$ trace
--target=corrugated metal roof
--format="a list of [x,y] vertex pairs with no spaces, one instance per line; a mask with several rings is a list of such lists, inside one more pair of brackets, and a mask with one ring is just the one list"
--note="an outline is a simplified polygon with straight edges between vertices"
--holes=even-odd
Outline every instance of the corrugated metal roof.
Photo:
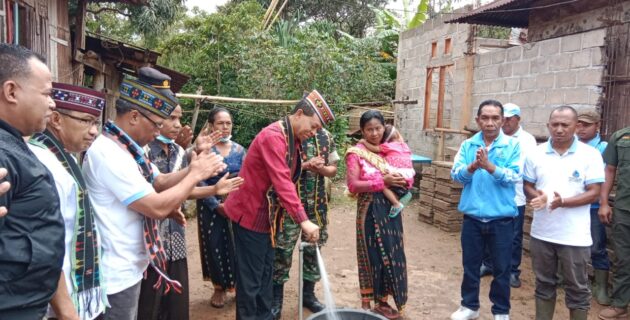
[[472,11],[463,14],[453,19],[445,21],[447,23],[464,23],[482,25],[487,25],[507,27],[511,27],[528,28],[530,8],[534,0],[499,0],[480,7]]
[[157,52],[130,44],[98,34],[86,32],[86,49],[96,52],[100,55],[104,62],[115,64],[120,71],[126,74],[137,76],[136,72],[139,67],[150,65],[171,77],[171,90],[178,93],[190,78],[188,75],[176,71],[162,66],[157,65],[158,58],[161,54]]

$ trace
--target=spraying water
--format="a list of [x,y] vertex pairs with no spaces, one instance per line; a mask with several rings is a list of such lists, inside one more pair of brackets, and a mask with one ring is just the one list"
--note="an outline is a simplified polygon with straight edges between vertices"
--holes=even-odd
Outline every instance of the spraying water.
[[336,309],[335,303],[333,297],[329,280],[328,275],[325,268],[324,262],[322,257],[318,246],[316,246],[317,259],[320,271],[321,276],[321,280],[324,292],[326,308],[327,312],[326,316],[328,320],[341,320],[335,311]]

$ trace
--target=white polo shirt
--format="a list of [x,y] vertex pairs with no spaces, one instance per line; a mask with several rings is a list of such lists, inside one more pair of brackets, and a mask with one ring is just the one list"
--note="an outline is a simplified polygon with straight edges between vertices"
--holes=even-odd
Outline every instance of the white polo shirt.
[[[527,132],[521,127],[519,125],[519,129],[512,135],[510,137],[517,139],[519,143],[521,150],[521,156],[520,160],[519,165],[521,172],[523,172],[525,161],[528,154],[534,151],[537,146],[536,140],[534,136]],[[516,206],[526,206],[526,197],[523,190],[523,181],[519,180],[515,185],[515,200]]]
[[[74,238],[77,204],[77,187],[76,182],[53,153],[46,148],[30,144],[29,147],[38,159],[52,174],[59,197],[60,209],[63,217],[65,228],[65,250],[63,264],[63,272],[65,277],[67,293],[72,297],[74,292],[73,284],[70,273],[71,271],[71,254],[75,254],[72,244]],[[93,292],[81,292],[78,296],[76,301],[80,306],[82,313],[78,314],[81,319],[94,319],[104,311],[105,305],[102,299],[93,298],[90,300],[83,298],[89,293],[92,297],[96,297],[101,288],[92,288]],[[52,318],[57,318],[54,312],[50,306],[47,313],[47,317]],[[86,308],[84,302],[89,302],[89,307]],[[102,241],[99,237],[98,242]]]
[[[107,295],[115,294],[133,286],[141,280],[149,262],[149,257],[143,236],[143,215],[131,210],[127,206],[135,201],[155,192],[151,184],[147,182],[141,173],[137,164],[129,152],[111,139],[100,135],[88,150],[83,165],[83,170],[102,240],[102,254],[101,259]],[[154,172],[159,173],[158,169],[153,165]]]
[[535,183],[536,189],[541,190],[547,194],[548,204],[546,208],[534,211],[534,215],[531,232],[531,236],[540,240],[565,245],[585,247],[593,245],[590,233],[590,204],[571,208],[558,208],[552,211],[548,209],[554,195],[554,191],[559,193],[562,198],[569,198],[585,192],[587,185],[604,182],[604,171],[601,164],[603,160],[599,152],[595,149],[581,142],[574,138],[574,142],[566,153],[562,155],[558,154],[551,146],[551,141],[541,144],[527,157],[524,170],[524,181]]

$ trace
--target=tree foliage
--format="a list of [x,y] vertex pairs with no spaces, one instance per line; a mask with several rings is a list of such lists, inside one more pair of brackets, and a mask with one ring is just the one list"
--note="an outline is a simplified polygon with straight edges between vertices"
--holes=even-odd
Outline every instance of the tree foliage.
[[[375,19],[375,14],[369,7],[383,8],[388,2],[388,0],[328,0],[324,1],[314,0],[289,0],[283,12],[283,16],[285,19],[290,17],[299,16],[301,22],[321,20],[325,20],[330,22],[338,29],[355,37],[362,37],[366,35],[369,27],[373,26]],[[266,9],[272,0],[257,0]],[[250,0],[232,0],[232,2],[239,3],[245,2]],[[279,8],[284,1],[280,0]]]
[[[304,93],[315,88],[322,92],[339,116],[344,110],[344,104],[352,102],[384,100],[392,97],[394,84],[387,71],[377,60],[379,42],[372,38],[356,40],[336,36],[336,24],[326,21],[303,23],[293,20],[283,20],[269,31],[260,31],[265,10],[258,2],[253,1],[230,3],[214,14],[201,14],[183,19],[181,31],[162,43],[158,50],[164,54],[160,63],[190,75],[191,79],[182,92],[194,92],[198,86],[202,86],[205,94],[218,94],[226,96],[267,99],[300,99]],[[250,105],[228,105],[233,110],[238,110],[235,114],[235,140],[247,145],[261,128],[289,111],[289,107]],[[337,137],[343,139],[347,125],[347,118],[340,116],[332,129]],[[191,102],[184,101],[186,110],[191,108]]]
[[185,11],[184,0],[151,0],[148,4],[141,6],[123,3],[90,3],[88,7],[88,15],[86,23],[88,30],[94,32],[125,41],[129,41],[142,46],[153,47],[157,45],[160,36],[169,33],[169,29],[179,18],[183,17]]

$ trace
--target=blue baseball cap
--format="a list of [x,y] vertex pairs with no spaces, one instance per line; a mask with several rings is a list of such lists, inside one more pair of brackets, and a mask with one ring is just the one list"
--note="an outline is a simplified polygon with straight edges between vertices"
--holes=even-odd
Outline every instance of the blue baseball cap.
[[520,108],[518,105],[511,103],[507,103],[503,105],[504,111],[504,117],[506,118],[515,116],[519,116],[520,118],[521,113]]

